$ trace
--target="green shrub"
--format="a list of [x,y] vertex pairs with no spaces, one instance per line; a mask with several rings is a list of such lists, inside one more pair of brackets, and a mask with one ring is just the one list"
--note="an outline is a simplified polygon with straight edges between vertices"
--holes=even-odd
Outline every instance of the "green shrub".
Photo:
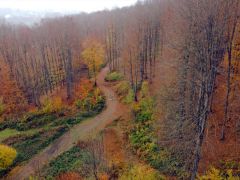
[[154,102],[153,98],[149,97],[145,97],[147,98],[141,98],[139,102],[134,104],[133,108],[133,112],[135,115],[135,120],[138,122],[144,122],[153,120],[154,110],[155,103]]
[[115,87],[117,95],[121,97],[119,98],[124,102],[122,103],[131,104],[134,100],[134,92],[131,87],[129,83],[130,82],[124,81],[122,81],[115,86]]
[[82,99],[78,99],[75,101],[75,105],[78,109],[82,111],[86,111],[90,112],[93,111],[100,112],[103,108],[105,105],[105,99],[101,92],[99,88],[97,88],[87,94],[87,96]]
[[92,99],[91,98],[87,98],[83,100],[79,100],[79,99],[75,101],[75,104],[77,108],[83,111],[90,112],[95,112],[93,111],[99,112],[103,109],[105,105],[105,101],[104,98],[100,99],[97,100],[97,103],[92,103]]
[[[152,133],[151,128],[150,128],[147,126],[140,126],[140,125],[136,127],[137,128],[133,130],[130,135],[130,140],[134,148],[137,150],[149,152],[151,151],[152,152],[158,149],[155,148],[147,149],[149,147],[148,144],[155,144],[154,147],[157,147],[155,143],[152,140]],[[150,146],[152,147],[154,146]]]
[[142,84],[141,88],[140,97],[142,98],[149,97],[150,96],[149,89],[149,85],[147,81],[144,81]]
[[60,118],[56,121],[55,121],[50,125],[53,127],[66,125],[70,127],[71,127],[76,124],[80,123],[84,118],[80,116],[78,117],[66,117]]
[[141,112],[137,113],[136,117],[136,121],[144,122],[152,119],[152,117],[153,113],[150,111],[139,111]]
[[20,131],[24,131],[34,128],[40,128],[47,125],[51,123],[58,118],[57,117],[55,114],[38,114],[36,115],[31,115],[27,117],[24,121],[21,121],[17,123],[15,128]]
[[106,67],[107,66],[107,62],[105,62],[100,65],[100,69],[102,69]]
[[131,88],[129,82],[125,81],[121,81],[123,82],[118,83],[115,87],[117,95],[121,97],[125,97],[129,92],[129,91]]
[[3,170],[7,168],[11,165],[12,165],[12,164],[15,159],[17,154],[16,150],[12,148],[5,145],[0,145],[0,170]]
[[105,78],[105,81],[112,82],[114,82],[119,81],[123,79],[123,75],[121,73],[117,72],[110,72],[112,73],[108,73]]
[[75,107],[76,105],[77,109],[83,109],[81,110],[87,109],[88,101],[88,99],[86,98],[83,100],[77,99],[75,102]]
[[131,88],[128,92],[128,93],[124,99],[123,102],[127,104],[129,104],[133,103],[134,99],[134,93],[132,89]]

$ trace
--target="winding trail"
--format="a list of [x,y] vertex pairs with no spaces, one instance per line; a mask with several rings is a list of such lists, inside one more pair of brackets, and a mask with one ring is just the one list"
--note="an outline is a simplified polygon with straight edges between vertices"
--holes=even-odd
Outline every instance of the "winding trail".
[[109,69],[106,67],[98,74],[97,79],[98,86],[104,94],[106,98],[106,109],[102,113],[91,119],[85,121],[75,126],[62,136],[46,148],[41,152],[33,157],[26,165],[19,167],[14,168],[5,179],[10,180],[22,180],[29,177],[30,175],[35,174],[41,170],[43,166],[64,152],[68,150],[74,146],[78,141],[88,137],[96,135],[100,131],[117,118],[122,115],[121,106],[115,94],[111,88],[106,86],[104,79]]

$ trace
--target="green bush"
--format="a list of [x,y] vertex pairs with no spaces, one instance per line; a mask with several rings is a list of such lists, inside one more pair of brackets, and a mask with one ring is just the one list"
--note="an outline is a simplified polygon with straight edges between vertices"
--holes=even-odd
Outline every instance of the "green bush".
[[[130,140],[133,146],[136,150],[139,150],[143,152],[145,151],[148,152],[153,152],[157,150],[157,146],[156,143],[153,142],[153,138],[151,137],[153,136],[151,128],[147,126],[140,126],[140,125],[136,127],[137,128],[133,130],[130,135]],[[143,155],[145,155],[144,152]],[[149,148],[151,149],[148,149]]]
[[96,104],[91,103],[91,98],[87,98],[83,100],[79,100],[79,99],[75,101],[75,104],[77,108],[83,111],[90,112],[98,112],[102,111],[102,110],[105,106],[105,102],[104,98],[98,100]]
[[133,112],[135,115],[135,120],[138,122],[144,122],[153,120],[154,110],[155,103],[154,102],[153,98],[149,97],[144,98],[140,99],[140,101],[133,106]]
[[131,88],[129,82],[125,81],[122,81],[115,86],[115,87],[117,95],[121,97],[122,98],[127,96]]
[[31,115],[27,117],[24,121],[21,121],[17,123],[15,128],[20,131],[24,131],[34,128],[40,128],[47,125],[51,123],[58,118],[57,117],[55,114],[38,114],[36,115]]
[[142,98],[149,97],[150,96],[149,89],[149,85],[147,81],[144,81],[142,84],[141,88],[140,97]]
[[105,99],[104,97],[98,88],[95,89],[87,94],[87,95],[88,96],[83,99],[78,99],[75,101],[75,105],[79,110],[84,111],[91,112],[93,111],[98,112],[102,111],[102,110],[105,105]]
[[112,73],[108,73],[105,78],[105,81],[112,82],[114,82],[119,81],[123,79],[123,75],[121,73],[117,72],[110,72]]
[[74,126],[76,124],[81,123],[79,122],[83,121],[84,118],[80,116],[76,116],[78,117],[66,117],[60,118],[56,121],[54,121],[51,125],[51,127],[61,126],[66,125],[70,127]]
[[136,117],[136,121],[144,122],[152,119],[152,114],[153,116],[152,112],[148,111],[139,111],[141,112],[137,113]]
[[127,104],[129,104],[133,103],[134,99],[134,93],[132,89],[131,88],[128,92],[128,93],[124,99],[123,102]]
[[134,92],[131,87],[129,83],[130,82],[124,81],[120,81],[122,82],[118,83],[115,87],[117,95],[119,96],[123,103],[130,104],[134,101]]

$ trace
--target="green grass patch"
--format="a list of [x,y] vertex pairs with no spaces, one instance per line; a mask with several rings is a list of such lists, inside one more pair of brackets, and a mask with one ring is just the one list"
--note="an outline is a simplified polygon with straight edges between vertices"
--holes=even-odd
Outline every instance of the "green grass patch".
[[105,81],[110,82],[114,82],[119,81],[123,79],[123,75],[121,73],[117,72],[111,72],[107,74],[105,78]]
[[12,146],[17,150],[18,154],[17,158],[15,163],[18,164],[24,161],[28,160],[33,157],[32,156],[36,154],[43,149],[53,142],[54,140],[58,138],[68,130],[68,128],[66,127],[57,127],[59,128],[51,129],[50,129],[47,131],[44,130],[33,135],[29,136],[26,137],[26,138],[19,141],[15,141],[13,144],[9,144]]
[[3,143],[8,145],[16,149],[17,151],[17,156],[12,166],[5,170],[1,171],[0,172],[0,177],[1,177],[6,174],[14,167],[21,164],[26,161],[30,159],[36,154],[40,152],[41,150],[45,148],[55,140],[65,133],[68,129],[68,127],[59,127],[50,129],[47,130],[43,130],[39,132],[29,135],[31,134],[23,134],[10,137],[4,140]]
[[12,136],[15,136],[20,134],[20,132],[14,129],[6,129],[2,131],[0,131],[0,142],[4,141],[3,140]]
[[0,142],[4,141],[5,139],[15,136],[19,135],[17,136],[26,135],[31,135],[39,131],[38,129],[34,129],[26,131],[19,131],[15,129],[7,129],[0,131]]
[[85,150],[80,149],[80,148],[76,146],[72,148],[69,151],[65,152],[59,156],[55,159],[50,162],[49,165],[45,166],[43,170],[43,174],[46,178],[47,179],[52,179],[62,173],[69,172],[77,172],[83,177],[88,176],[88,175],[90,172],[89,161],[90,157],[89,153]]

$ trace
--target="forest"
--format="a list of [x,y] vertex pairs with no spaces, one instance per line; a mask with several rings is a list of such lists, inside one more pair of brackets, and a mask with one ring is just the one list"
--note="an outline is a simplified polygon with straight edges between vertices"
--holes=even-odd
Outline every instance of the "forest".
[[142,0],[131,6],[87,13],[68,15],[62,17],[44,18],[40,22],[33,25],[15,24],[0,20],[0,179],[33,179],[79,180],[83,179],[108,180],[159,180],[163,179],[236,180],[240,179],[240,103],[240,35],[240,0]]

